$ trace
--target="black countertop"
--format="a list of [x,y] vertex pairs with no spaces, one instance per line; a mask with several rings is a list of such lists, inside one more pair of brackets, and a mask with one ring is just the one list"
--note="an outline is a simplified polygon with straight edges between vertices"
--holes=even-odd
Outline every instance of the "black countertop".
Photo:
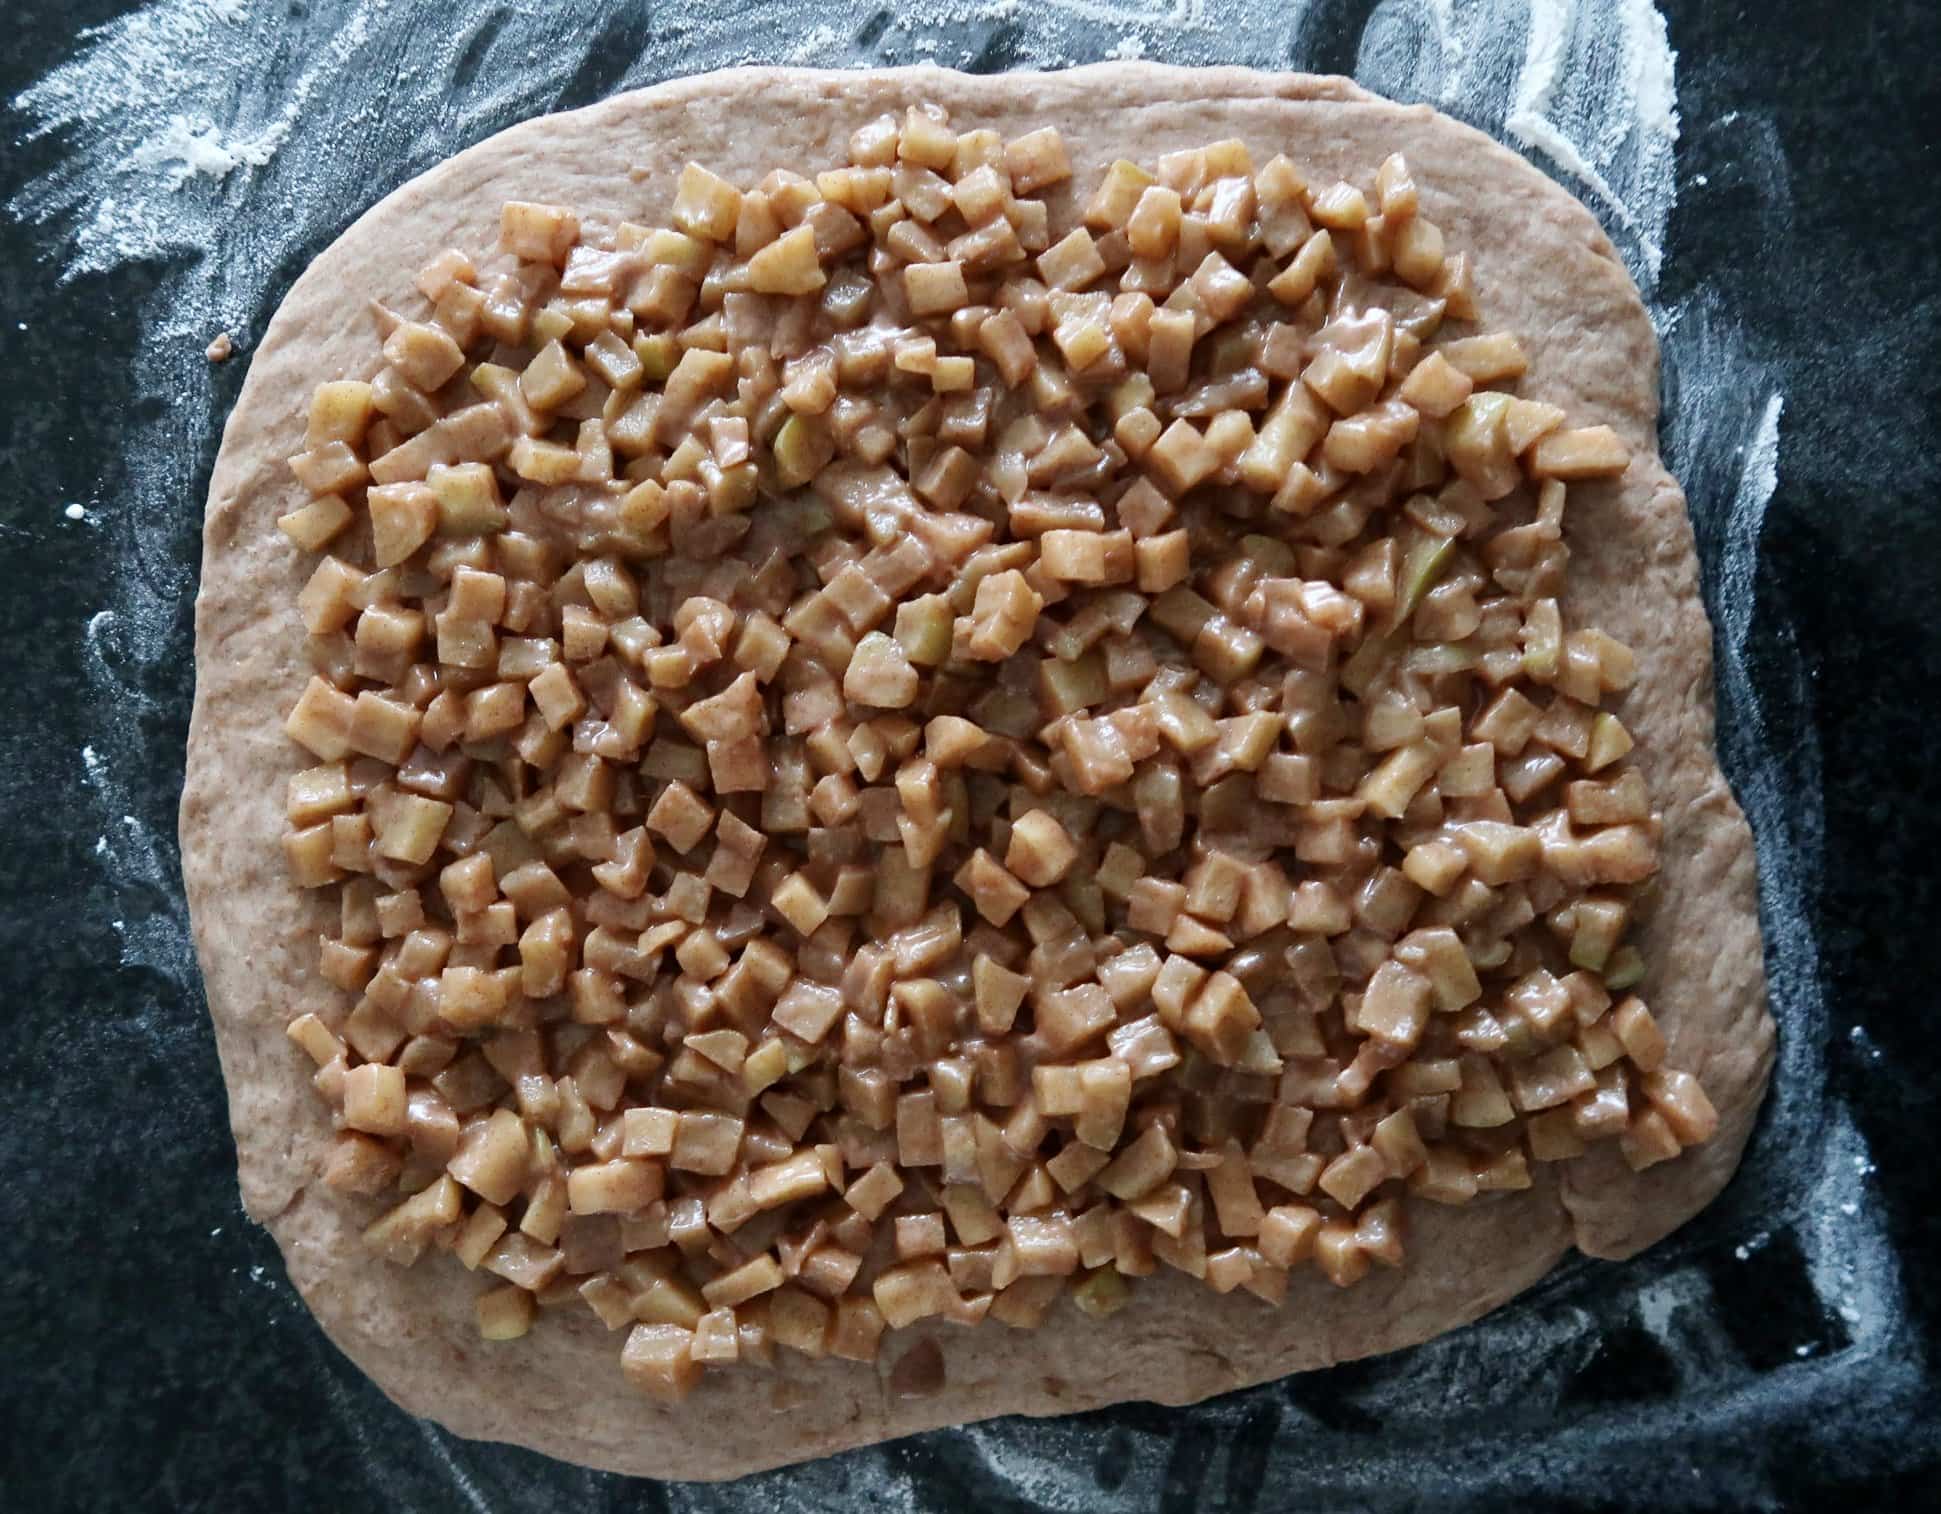
[[[1719,644],[1724,762],[1755,824],[1782,1066],[1746,1167],[1719,1204],[1664,1245],[1626,1265],[1574,1264],[1482,1324],[1412,1351],[1269,1385],[1184,1412],[1145,1406],[936,1434],[715,1490],[627,1481],[455,1439],[394,1409],[325,1342],[286,1282],[274,1245],[240,1213],[220,1074],[188,942],[173,829],[192,681],[190,613],[202,490],[252,343],[291,278],[360,210],[415,171],[519,118],[716,62],[929,62],[989,70],[1124,55],[1343,71],[1394,83],[1393,41],[1432,7],[1331,0],[1301,6],[1033,4],[560,7],[550,20],[504,4],[221,0],[14,0],[0,76],[0,628],[0,770],[8,832],[0,857],[0,1173],[0,1507],[12,1509],[451,1508],[980,1508],[1799,1507],[1924,1491],[1941,1465],[1933,1360],[1941,1343],[1941,1206],[1928,1083],[1940,966],[1934,720],[1941,707],[1941,467],[1934,444],[1941,333],[1933,275],[1941,23],[1927,4],[1664,4],[1677,71],[1676,207],[1660,240],[1617,180],[1584,191],[1640,274],[1666,339],[1666,455],[1688,487]],[[1458,3],[1442,74],[1404,58],[1449,109],[1504,132],[1501,87],[1457,83],[1489,26],[1520,28],[1519,6]],[[241,359],[210,369],[199,351],[219,326],[236,332]],[[1566,55],[1553,95],[1599,66],[1595,48]]]

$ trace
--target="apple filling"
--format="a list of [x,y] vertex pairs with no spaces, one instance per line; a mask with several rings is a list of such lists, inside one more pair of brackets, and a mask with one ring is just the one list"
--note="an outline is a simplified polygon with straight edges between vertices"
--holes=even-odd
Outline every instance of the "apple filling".
[[1627,938],[1658,863],[1660,825],[1616,705],[1636,675],[1627,647],[1564,616],[1567,491],[1629,466],[1614,431],[1519,390],[1527,360],[1515,333],[1489,328],[1470,255],[1448,247],[1399,155],[1362,183],[1310,183],[1294,162],[1221,141],[1077,184],[1055,129],[1005,141],[922,106],[857,130],[845,165],[738,186],[688,164],[666,225],[591,225],[558,205],[506,204],[497,253],[445,252],[420,273],[418,310],[378,308],[375,377],[321,383],[292,472],[308,498],[279,524],[318,564],[298,599],[314,670],[285,727],[315,763],[289,778],[285,848],[295,883],[334,898],[316,1004],[290,1024],[337,1125],[323,1179],[388,1203],[365,1236],[392,1263],[440,1250],[492,1280],[476,1304],[484,1338],[521,1337],[542,1309],[579,1302],[625,1339],[622,1368],[647,1393],[678,1398],[706,1367],[798,1352],[872,1361],[886,1331],[929,1318],[1032,1327],[1061,1301],[1107,1317],[1161,1266],[1275,1304],[1301,1266],[1344,1286],[1402,1260],[1410,1204],[1468,1204],[1609,1139],[1639,1168],[1710,1136],[1717,1117],[1634,991],[1645,965]]

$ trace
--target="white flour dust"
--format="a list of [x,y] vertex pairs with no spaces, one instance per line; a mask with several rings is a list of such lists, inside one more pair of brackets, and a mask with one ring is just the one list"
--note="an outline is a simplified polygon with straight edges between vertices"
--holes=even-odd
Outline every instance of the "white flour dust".
[[214,229],[214,196],[179,193],[195,179],[225,181],[239,168],[259,168],[270,162],[294,118],[247,100],[250,76],[243,67],[246,16],[241,0],[165,0],[83,35],[78,55],[26,90],[11,105],[29,124],[28,143],[58,131],[73,141],[73,153],[61,167],[30,186],[8,208],[20,219],[59,225],[71,243],[60,273],[69,278],[184,248],[207,247]]
[[129,159],[133,171],[159,170],[169,190],[180,190],[190,179],[199,175],[219,180],[241,165],[260,167],[267,164],[289,131],[290,120],[279,120],[255,139],[225,142],[214,127],[193,125],[186,117],[172,116],[160,134],[139,146]]
[[[1664,342],[1665,453],[1689,491],[1718,630],[1721,729],[1728,765],[1761,841],[1761,895],[1783,1058],[1764,1141],[1787,1160],[1754,1162],[1727,1211],[1742,1263],[1791,1225],[1824,1308],[1844,1322],[1857,1360],[1883,1362],[1900,1283],[1865,1196],[1870,1161],[1850,1118],[1826,1102],[1826,1020],[1806,904],[1819,849],[1816,751],[1774,751],[1747,658],[1759,602],[1761,534],[1777,478],[1786,401],[1777,375],[1754,364],[1727,291],[1701,288],[1672,308],[1656,301],[1679,184],[1678,57],[1650,0],[1379,0],[1358,39],[1330,33],[1332,11],[1303,0],[904,0],[784,0],[755,9],[739,0],[690,0],[677,8],[535,0],[445,0],[432,24],[413,0],[322,0],[302,8],[245,0],[160,0],[78,38],[72,57],[8,103],[20,140],[48,158],[4,209],[46,233],[48,276],[66,281],[146,264],[155,287],[139,312],[123,473],[63,512],[96,532],[106,599],[77,624],[100,725],[75,763],[88,792],[125,958],[175,986],[177,1014],[196,994],[176,867],[172,799],[139,780],[181,761],[150,743],[182,715],[200,496],[222,417],[204,345],[213,330],[235,331],[242,356],[302,264],[388,188],[515,120],[669,77],[755,61],[846,67],[923,62],[984,71],[1059,67],[1111,58],[1282,68],[1344,64],[1378,93],[1436,104],[1532,157],[1593,207],[1645,294]],[[1734,1405],[1763,1390],[1712,1324],[1704,1260],[1677,1239],[1636,1266],[1630,1303],[1609,1299],[1609,1273],[1587,1265],[1563,1270],[1530,1301],[1378,1368],[1360,1406],[1385,1425],[1382,1451],[1303,1405],[1299,1383],[1178,1414],[1126,1420],[1103,1452],[1094,1422],[994,1423],[932,1438],[953,1464],[1039,1508],[1086,1510],[1144,1507],[1215,1477],[1246,1479],[1240,1444],[1284,1420],[1300,1430],[1259,1453],[1263,1474],[1329,1476],[1345,1496],[1393,1489],[1412,1457],[1432,1453],[1458,1487],[1501,1488],[1495,1432],[1556,1395],[1626,1310],[1681,1363],[1688,1389]],[[933,1500],[905,1450],[874,1450],[739,1484],[732,1500],[672,1488],[670,1508],[911,1509]],[[541,1474],[430,1430],[443,1498],[475,1508],[552,1509],[565,1482],[589,1509],[617,1485],[589,1474]],[[1786,170],[1768,123],[1722,116],[1706,130],[1732,133],[1746,171],[1783,190]],[[1606,1413],[1594,1435],[1648,1447],[1678,1434],[1677,1404],[1648,1404]],[[376,1479],[389,1478],[359,1406],[320,1363],[347,1434],[365,1444]],[[1175,1421],[1218,1437],[1222,1449],[1183,1472]],[[1827,1369],[1808,1344],[1792,1372]]]

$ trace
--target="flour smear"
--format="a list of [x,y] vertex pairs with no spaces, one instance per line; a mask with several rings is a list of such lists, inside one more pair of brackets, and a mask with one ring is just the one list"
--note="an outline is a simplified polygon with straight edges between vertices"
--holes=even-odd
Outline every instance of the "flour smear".
[[[1221,1500],[1251,1508],[1263,1485],[1335,1488],[1335,1502],[1385,1502],[1431,1454],[1455,1495],[1504,1490],[1500,1433],[1526,1435],[1559,1482],[1590,1475],[1603,1457],[1699,1434],[1686,1403],[1714,1403],[1723,1423],[1763,1398],[1850,1394],[1894,1368],[1884,1352],[1900,1307],[1892,1255],[1864,1196],[1871,1164],[1849,1117],[1825,1098],[1826,1022],[1805,894],[1819,855],[1816,752],[1776,750],[1745,655],[1758,597],[1761,530],[1776,481],[1786,401],[1777,376],[1752,362],[1727,290],[1701,288],[1671,308],[1656,301],[1678,187],[1678,65],[1663,18],[1647,0],[1379,0],[1357,38],[1336,35],[1333,4],[1196,0],[1124,5],[1106,0],[917,0],[892,7],[827,0],[649,6],[450,0],[435,11],[407,0],[161,0],[78,38],[72,57],[8,103],[10,135],[47,151],[49,165],[4,207],[46,234],[46,277],[67,281],[144,265],[157,282],[133,330],[135,390],[122,476],[104,480],[88,511],[106,596],[74,621],[102,722],[74,763],[93,800],[104,879],[115,895],[125,960],[158,975],[157,1017],[179,1020],[198,1002],[169,809],[130,780],[180,759],[146,744],[160,714],[180,695],[201,500],[222,417],[204,345],[218,329],[235,332],[242,357],[299,267],[380,193],[512,121],[676,75],[756,61],[847,67],[925,62],[986,71],[1127,59],[1265,67],[1347,66],[1374,91],[1443,108],[1528,155],[1592,206],[1645,294],[1664,342],[1667,458],[1688,487],[1717,627],[1724,756],[1760,838],[1762,902],[1783,1058],[1773,1109],[1747,1179],[1708,1227],[1717,1252],[1752,1266],[1780,1227],[1792,1227],[1825,1312],[1845,1327],[1838,1352],[1800,1343],[1800,1365],[1773,1377],[1748,1370],[1711,1321],[1712,1274],[1685,1235],[1632,1266],[1628,1292],[1588,1265],[1564,1269],[1527,1303],[1362,1373],[1352,1407],[1383,1426],[1373,1438],[1314,1408],[1299,1381],[1190,1410],[1099,1421],[995,1422],[701,1493],[669,1488],[666,1506],[791,1510],[924,1507],[973,1476],[1036,1509],[1102,1510]],[[501,1510],[610,1505],[615,1484],[425,1432],[436,1461],[391,1467],[374,1444],[341,1362],[319,1349],[328,1402],[399,1505],[439,1500]],[[1537,1414],[1627,1321],[1661,1342],[1680,1372],[1682,1398],[1601,1407],[1594,1423],[1559,1429]],[[1754,168],[1784,182],[1776,147],[1746,125]]]

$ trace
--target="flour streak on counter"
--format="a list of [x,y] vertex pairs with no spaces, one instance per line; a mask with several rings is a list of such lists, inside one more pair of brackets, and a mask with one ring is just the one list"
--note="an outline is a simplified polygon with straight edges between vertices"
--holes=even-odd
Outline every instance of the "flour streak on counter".
[[[84,509],[107,598],[78,633],[96,725],[78,758],[126,964],[158,976],[154,1022],[181,1035],[198,997],[170,813],[129,777],[175,770],[203,491],[236,365],[213,369],[203,348],[216,330],[234,331],[243,359],[299,268],[385,190],[513,121],[668,77],[758,61],[845,67],[925,62],[986,72],[1134,58],[1289,69],[1345,58],[1370,89],[1444,108],[1531,156],[1592,206],[1648,299],[1655,301],[1678,190],[1678,59],[1649,0],[1379,0],[1350,48],[1331,32],[1337,9],[1304,0],[904,0],[781,0],[755,11],[740,0],[691,0],[677,7],[515,0],[445,0],[432,27],[412,0],[157,0],[80,38],[75,55],[8,103],[21,137],[49,159],[5,209],[48,233],[51,277],[67,281],[145,264],[153,286],[135,324],[127,445]],[[1816,751],[1779,750],[1746,657],[1759,592],[1762,525],[1777,479],[1785,401],[1779,376],[1752,363],[1728,290],[1703,289],[1652,309],[1665,345],[1666,457],[1688,488],[1718,631],[1725,761],[1755,826],[1782,1064],[1761,1140],[1722,1208],[1623,1272],[1571,1265],[1530,1298],[1463,1331],[1315,1390],[1301,1378],[1185,1411],[981,1425],[710,1490],[668,1489],[669,1508],[916,1509],[975,1485],[1005,1489],[1023,1507],[1094,1511],[1258,1498],[1262,1485],[1324,1487],[1375,1506],[1433,1459],[1452,1502],[1505,1490],[1501,1431],[1525,1436],[1562,1487],[1692,1429],[1693,1405],[1822,1390],[1746,1369],[1717,1333],[1707,1252],[1731,1267],[1754,1265],[1789,1226],[1826,1313],[1844,1323],[1858,1393],[1898,1314],[1898,1279],[1865,1190],[1872,1164],[1848,1115],[1825,1096],[1827,1022],[1806,901],[1819,854]],[[425,1433],[436,1465],[376,1441],[369,1390],[317,1343],[326,1401],[391,1501],[516,1510],[609,1506],[623,1495],[613,1480]],[[1602,1405],[1594,1423],[1564,1430],[1529,1415],[1569,1394],[1627,1322],[1662,1344],[1682,1385],[1669,1399]],[[1721,118],[1750,173],[1783,185],[1786,168],[1762,123]],[[1812,1342],[1795,1346],[1802,1375],[1835,1368]],[[1338,1396],[1383,1435],[1342,1430]],[[1765,1498],[1748,1467],[1743,1502]]]
[[213,126],[196,125],[180,115],[172,117],[159,134],[141,144],[128,159],[131,170],[160,170],[169,189],[178,190],[190,179],[199,175],[219,180],[243,164],[260,167],[268,162],[289,132],[290,120],[279,120],[253,140],[225,142]]

